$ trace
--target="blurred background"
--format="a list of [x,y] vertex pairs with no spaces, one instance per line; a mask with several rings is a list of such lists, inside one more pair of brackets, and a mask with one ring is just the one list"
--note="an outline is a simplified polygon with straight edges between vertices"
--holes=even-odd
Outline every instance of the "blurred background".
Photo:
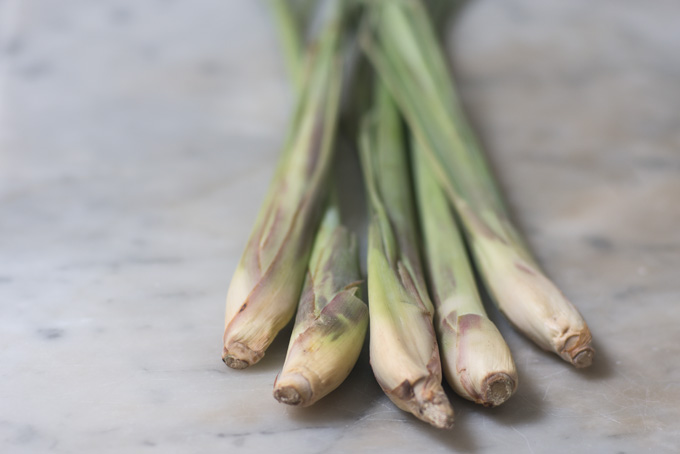
[[353,452],[551,452],[672,453],[680,443],[680,228],[680,2],[673,0],[626,1],[616,0],[466,0],[446,28],[447,50],[466,109],[483,142],[515,216],[545,270],[580,309],[593,331],[597,356],[593,368],[577,372],[515,333],[495,310],[490,313],[513,351],[520,375],[518,394],[500,408],[487,410],[452,396],[458,424],[451,432],[437,432],[395,408],[376,385],[365,353],[346,383],[311,409],[286,408],[270,397],[274,378],[283,363],[287,341],[283,333],[260,364],[246,371],[229,370],[220,362],[224,296],[269,182],[292,111],[293,94],[266,1],[210,0],[0,0],[0,451],[5,452],[210,452],[348,453]]

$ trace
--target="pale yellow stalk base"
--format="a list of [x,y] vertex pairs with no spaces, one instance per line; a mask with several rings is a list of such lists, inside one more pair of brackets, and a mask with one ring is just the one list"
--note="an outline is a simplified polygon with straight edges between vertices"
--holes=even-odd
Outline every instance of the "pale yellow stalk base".
[[285,362],[281,372],[274,383],[274,397],[284,404],[306,406],[311,405],[338,387],[347,377],[357,361],[363,345],[368,324],[368,307],[359,297],[360,275],[357,239],[340,223],[338,207],[331,204],[317,233]]
[[595,350],[591,347],[592,338],[589,328],[575,307],[551,281],[530,261],[516,253],[515,249],[503,243],[496,238],[475,235],[472,242],[482,274],[501,311],[517,328],[545,350],[552,351],[578,368],[591,366]]
[[328,312],[311,322],[309,327],[296,336],[294,332],[284,366],[274,385],[274,397],[282,403],[306,407],[313,404],[337,388],[347,377],[358,359],[365,336],[368,320],[368,307],[354,295],[352,290],[344,290],[336,299],[323,309]]
[[510,350],[496,327],[485,315],[469,314],[458,316],[453,311],[440,325],[443,370],[449,383],[459,395],[467,399],[488,407],[498,406],[510,398],[517,388],[518,378],[516,368]]

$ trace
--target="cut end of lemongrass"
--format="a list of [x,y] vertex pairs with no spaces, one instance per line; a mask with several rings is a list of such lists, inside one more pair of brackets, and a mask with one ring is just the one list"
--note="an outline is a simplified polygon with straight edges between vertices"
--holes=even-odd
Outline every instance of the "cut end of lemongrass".
[[483,400],[482,405],[489,407],[499,406],[510,398],[514,392],[517,386],[516,382],[510,375],[503,373],[495,373],[485,379],[482,386],[483,392],[482,396]]
[[264,351],[255,351],[240,342],[231,342],[228,347],[224,346],[222,357],[224,363],[229,367],[235,369],[244,369],[258,362],[264,355]]
[[284,404],[295,406],[305,406],[311,401],[312,395],[312,389],[308,380],[300,374],[290,374],[281,379],[276,382],[273,394],[276,400]]
[[421,403],[421,413],[418,417],[427,422],[433,426],[440,429],[451,429],[454,425],[454,412],[444,392],[434,394],[430,399]]
[[[580,368],[584,368],[588,367],[592,364],[595,353],[595,350],[588,344],[584,345],[580,345],[578,348],[564,349],[561,355],[567,360],[572,363],[575,367]],[[567,346],[569,343],[567,341]]]
[[585,326],[578,334],[574,334],[568,337],[559,353],[562,358],[571,363],[578,368],[583,368],[588,367],[592,364],[595,353],[594,349],[591,346],[592,337],[587,326]]
[[414,385],[406,381],[396,388],[387,394],[396,405],[403,410],[408,411],[421,420],[439,429],[451,429],[454,424],[454,411],[446,395],[438,382],[432,376],[425,379],[420,380]]
[[592,364],[594,355],[595,354],[594,349],[589,347],[579,352],[572,358],[572,362],[576,368],[583,368],[588,367]]
[[248,367],[249,367],[249,363],[247,362],[234,357],[231,355],[227,355],[223,357],[223,362],[228,366],[231,368],[236,369],[244,369]]
[[282,387],[274,391],[274,396],[276,400],[284,404],[294,406],[298,406],[304,402],[300,394],[295,388],[291,387]]

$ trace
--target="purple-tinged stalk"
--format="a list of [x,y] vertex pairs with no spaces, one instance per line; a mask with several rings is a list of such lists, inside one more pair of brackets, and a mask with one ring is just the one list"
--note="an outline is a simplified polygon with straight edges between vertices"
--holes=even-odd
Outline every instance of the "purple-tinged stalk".
[[412,160],[414,169],[416,194],[425,252],[425,261],[435,306],[435,326],[437,331],[444,373],[448,382],[457,394],[482,405],[491,407],[499,405],[511,397],[517,388],[518,380],[516,368],[510,351],[500,332],[487,316],[480,298],[467,252],[452,209],[444,192],[439,185],[427,159],[420,147],[420,143],[415,141]]
[[326,212],[314,244],[291,338],[284,366],[274,385],[274,397],[280,402],[291,405],[309,406],[337,388],[349,374],[359,357],[368,325],[368,308],[359,295],[360,276],[357,238],[340,224],[338,208],[331,204]]
[[309,53],[304,75],[305,90],[300,92],[296,113],[277,170],[242,257],[233,276],[227,296],[226,307],[223,360],[230,368],[243,369],[259,361],[277,334],[294,316],[305,276],[311,250],[326,198],[339,106],[342,67],[340,43],[342,9],[338,7],[336,15],[325,28],[316,44]]

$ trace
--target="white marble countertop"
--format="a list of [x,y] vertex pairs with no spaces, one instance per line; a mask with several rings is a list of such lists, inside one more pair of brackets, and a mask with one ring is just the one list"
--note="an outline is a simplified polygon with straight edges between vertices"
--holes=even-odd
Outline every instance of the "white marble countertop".
[[680,63],[680,2],[669,0],[638,2],[614,0],[470,0],[450,30],[450,47],[464,99],[502,181],[515,215],[544,267],[588,319],[598,353],[593,368],[579,372],[533,346],[492,311],[514,353],[521,380],[518,393],[501,408],[487,410],[453,397],[458,423],[451,432],[437,432],[394,407],[375,384],[365,353],[347,382],[315,407],[295,410],[271,398],[272,383],[285,355],[286,342],[281,336],[261,363],[247,371],[228,370],[220,360],[224,295],[269,180],[290,113],[292,99],[276,39],[264,2],[227,0],[60,0],[0,0],[0,453],[130,453],[373,453],[454,452],[477,453],[672,453],[680,444]]

